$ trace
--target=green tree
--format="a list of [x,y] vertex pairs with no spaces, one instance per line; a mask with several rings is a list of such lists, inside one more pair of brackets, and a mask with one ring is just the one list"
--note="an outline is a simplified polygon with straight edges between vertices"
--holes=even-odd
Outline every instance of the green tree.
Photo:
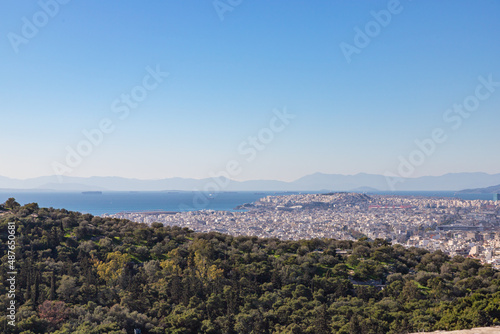
[[8,198],[6,202],[3,205],[3,207],[10,210],[15,209],[20,207],[20,204],[14,199],[16,198]]

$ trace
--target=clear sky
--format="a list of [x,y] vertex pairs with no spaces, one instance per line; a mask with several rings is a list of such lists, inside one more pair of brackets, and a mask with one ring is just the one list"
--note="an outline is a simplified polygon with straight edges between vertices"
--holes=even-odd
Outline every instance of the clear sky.
[[[203,178],[227,169],[230,161],[238,163],[230,175],[236,180],[261,179],[293,180],[310,173],[398,173],[403,159],[413,167],[407,176],[439,175],[451,172],[475,172],[500,173],[500,83],[500,11],[500,1],[414,1],[226,0],[208,1],[186,0],[136,1],[64,0],[19,1],[9,0],[0,2],[0,143],[0,176],[26,178],[59,173],[72,176],[119,176],[146,179],[173,177]],[[286,111],[295,118],[276,119]],[[429,145],[421,149],[414,141],[422,140]],[[85,130],[93,134],[93,143],[83,134]],[[435,129],[442,134],[430,140]],[[452,110],[454,104],[468,108]]]

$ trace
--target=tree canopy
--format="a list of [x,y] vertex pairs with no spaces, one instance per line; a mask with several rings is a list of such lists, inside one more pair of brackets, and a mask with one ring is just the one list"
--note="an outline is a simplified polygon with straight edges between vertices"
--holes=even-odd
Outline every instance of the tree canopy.
[[430,253],[422,249],[401,247],[380,239],[351,241],[328,239],[290,241],[243,236],[235,237],[217,233],[196,233],[186,228],[166,227],[156,222],[149,226],[125,220],[105,218],[63,210],[40,208],[35,204],[17,206],[10,200],[2,206],[10,211],[0,214],[0,246],[1,268],[0,305],[5,310],[7,306],[7,249],[8,223],[14,221],[16,230],[17,306],[17,327],[7,326],[5,314],[0,316],[4,333],[133,333],[136,328],[143,333],[403,333],[423,331],[462,329],[500,324],[500,272],[473,259],[460,257],[451,258],[441,252]]

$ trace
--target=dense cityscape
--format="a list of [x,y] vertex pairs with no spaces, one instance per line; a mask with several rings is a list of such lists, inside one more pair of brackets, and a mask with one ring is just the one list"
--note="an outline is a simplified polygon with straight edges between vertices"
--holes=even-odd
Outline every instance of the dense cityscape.
[[424,248],[432,251],[440,250],[452,256],[456,255],[469,256],[500,268],[500,201],[466,200],[451,198],[442,198],[380,195],[369,195],[353,193],[333,193],[331,194],[311,194],[276,196],[268,196],[254,203],[240,206],[241,212],[203,210],[186,212],[133,212],[108,215],[108,217],[123,218],[146,224],[159,222],[165,225],[187,227],[198,232],[209,232],[213,231],[235,235],[245,235],[293,240],[317,238],[331,238],[343,240],[356,240],[362,237],[388,239],[399,244]]

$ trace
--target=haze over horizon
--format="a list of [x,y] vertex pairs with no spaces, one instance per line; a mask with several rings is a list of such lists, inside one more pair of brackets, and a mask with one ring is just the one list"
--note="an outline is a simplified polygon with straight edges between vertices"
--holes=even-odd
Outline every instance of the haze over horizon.
[[[232,181],[244,182],[247,181],[270,181],[291,182],[296,181],[308,176],[325,175],[334,175],[351,177],[363,175],[384,176],[383,174],[379,174],[360,172],[351,174],[335,173],[331,173],[313,172],[313,173],[300,176],[289,180],[265,178],[259,178],[244,180],[240,180],[229,178]],[[98,175],[82,176],[62,175],[62,177],[70,177],[87,179],[92,178],[120,178],[132,180],[149,181],[169,179],[188,179],[197,180],[210,179],[210,176],[202,177],[198,178],[194,177],[184,177],[176,176],[157,178],[124,177],[116,175]],[[416,179],[424,177],[442,177],[447,175],[466,174],[475,174],[496,175],[500,173],[488,173],[480,171],[474,172],[459,172],[431,175],[412,176],[405,179]],[[49,177],[61,177],[60,175],[54,174],[44,175],[22,178],[9,177],[1,174],[0,177],[23,181],[33,179]]]
[[292,181],[314,173],[354,175],[361,173],[410,177],[465,172],[500,173],[498,149],[498,125],[500,121],[500,46],[498,42],[500,3],[494,1],[472,2],[373,1],[357,2],[242,1],[223,10],[210,3],[166,1],[143,4],[132,2],[111,3],[43,0],[39,2],[5,2],[0,4],[1,62],[0,96],[2,115],[0,176],[19,179],[58,174],[81,177],[116,176],[148,180],[176,177],[202,179],[225,172],[234,180],[269,180]]
[[232,180],[220,175],[209,178],[199,179],[188,178],[138,179],[115,177],[85,177],[49,176],[22,180],[0,177],[0,191],[6,192],[31,190],[74,191],[169,191],[175,190],[201,192],[207,194],[223,191],[318,191],[322,192],[351,191],[457,191],[468,189],[488,188],[493,192],[494,186],[500,186],[500,174],[472,173],[452,173],[434,177],[400,178],[392,178],[380,175],[361,173],[354,175],[331,174],[313,173],[292,181],[268,180],[254,180],[240,181]]

